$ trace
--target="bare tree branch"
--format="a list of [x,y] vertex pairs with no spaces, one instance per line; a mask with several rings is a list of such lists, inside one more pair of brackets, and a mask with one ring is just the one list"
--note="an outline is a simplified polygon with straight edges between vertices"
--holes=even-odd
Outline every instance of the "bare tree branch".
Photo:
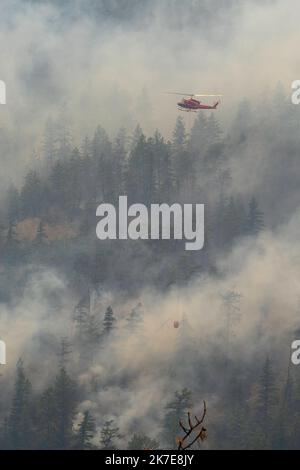
[[[196,424],[193,424],[189,411],[188,413],[188,420],[189,428],[186,428],[180,420],[179,424],[185,434],[184,437],[178,440],[178,450],[185,450],[191,447],[194,443],[200,439],[202,440],[206,439],[207,435],[206,429],[202,426],[199,431],[199,427],[203,424],[207,411],[206,402],[204,401],[203,413],[200,419],[195,416]],[[192,434],[197,431],[196,436],[189,440]]]

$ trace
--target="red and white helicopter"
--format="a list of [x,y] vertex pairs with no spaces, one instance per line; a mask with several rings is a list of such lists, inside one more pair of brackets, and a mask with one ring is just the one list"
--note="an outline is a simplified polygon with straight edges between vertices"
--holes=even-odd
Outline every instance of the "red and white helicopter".
[[184,98],[179,102],[177,103],[178,107],[179,110],[189,112],[196,112],[199,110],[215,110],[219,104],[219,100],[217,101],[212,105],[204,104],[200,101],[194,98],[199,97],[220,97],[223,95],[215,94],[193,94],[185,93],[169,92],[165,92],[168,94],[172,94],[184,96],[188,96],[190,98]]

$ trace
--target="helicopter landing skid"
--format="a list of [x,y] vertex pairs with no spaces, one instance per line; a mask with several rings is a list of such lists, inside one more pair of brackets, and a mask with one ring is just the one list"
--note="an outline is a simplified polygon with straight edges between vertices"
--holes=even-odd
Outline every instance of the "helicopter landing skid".
[[179,107],[177,109],[183,112],[188,112],[188,113],[192,112],[197,113],[197,110],[188,109],[184,109]]

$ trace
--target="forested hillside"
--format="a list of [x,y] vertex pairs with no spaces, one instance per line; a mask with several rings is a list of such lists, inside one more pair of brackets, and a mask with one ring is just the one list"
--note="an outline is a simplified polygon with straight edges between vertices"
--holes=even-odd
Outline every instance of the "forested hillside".
[[[300,379],[296,369],[288,365],[288,351],[282,356],[282,340],[268,326],[277,301],[270,297],[262,298],[253,305],[248,288],[256,282],[247,272],[236,268],[238,252],[242,250],[245,266],[257,259],[257,249],[268,262],[268,251],[273,243],[270,234],[294,209],[287,204],[283,193],[278,205],[287,209],[280,218],[278,208],[268,213],[269,203],[263,197],[265,187],[258,187],[257,191],[237,191],[235,169],[247,164],[248,146],[268,138],[268,123],[262,128],[256,114],[243,104],[228,131],[223,130],[215,114],[197,114],[191,129],[181,116],[177,119],[171,140],[165,139],[158,131],[152,136],[146,136],[138,125],[132,134],[121,128],[113,139],[99,125],[92,136],[83,137],[79,149],[72,144],[72,131],[66,121],[48,121],[42,139],[42,151],[18,188],[12,184],[7,192],[1,218],[1,301],[12,321],[17,323],[17,334],[22,331],[20,309],[26,308],[24,338],[17,346],[18,361],[16,372],[2,375],[1,418],[1,448],[109,449],[114,448],[176,448],[180,431],[178,423],[192,406],[196,413],[200,412],[202,399],[206,400],[208,408],[208,441],[200,444],[209,448],[298,448]],[[176,241],[98,241],[95,235],[97,205],[102,202],[117,203],[118,197],[126,194],[131,203],[178,202],[205,203],[206,240],[204,249],[198,252],[185,252],[183,243]],[[293,162],[300,149],[298,133],[293,134],[298,122],[292,117],[278,136],[282,147],[282,155],[275,141],[273,179],[274,189],[283,168],[278,163],[284,156],[291,189],[296,176]],[[270,101],[273,111],[269,125],[274,129],[290,105],[279,88]],[[289,316],[289,324],[283,335],[291,339],[298,325]],[[253,324],[247,326],[246,340],[249,351],[241,349],[245,338],[245,321]],[[159,338],[168,343],[155,351]],[[292,137],[295,144],[286,144]]]
[[[0,31],[0,78],[7,86],[7,103],[0,107],[0,353],[6,344],[7,365],[0,365],[0,449],[178,449],[189,426],[188,412],[200,419],[205,410],[204,428],[191,449],[300,449],[300,368],[291,363],[291,343],[300,336],[299,259],[300,106],[291,103],[291,81],[298,79],[297,46],[299,42],[299,0],[254,0],[1,0]],[[205,204],[205,241],[203,250],[187,251],[184,240],[98,240],[96,209],[103,202],[117,206],[120,195],[127,195],[129,204]],[[217,110],[185,114],[177,111],[177,93],[200,94],[204,104],[214,105],[214,94],[222,95]]]

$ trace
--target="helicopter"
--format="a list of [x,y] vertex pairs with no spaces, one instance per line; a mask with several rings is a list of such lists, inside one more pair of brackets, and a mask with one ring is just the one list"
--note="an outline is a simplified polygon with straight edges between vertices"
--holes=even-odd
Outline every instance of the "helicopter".
[[220,97],[223,95],[215,94],[193,94],[185,93],[169,92],[165,92],[168,94],[172,94],[190,97],[187,99],[188,98],[184,98],[179,102],[177,104],[178,108],[180,111],[191,112],[196,112],[199,110],[216,110],[219,104],[219,101],[217,101],[212,105],[204,104],[200,101],[194,98],[199,97]]

